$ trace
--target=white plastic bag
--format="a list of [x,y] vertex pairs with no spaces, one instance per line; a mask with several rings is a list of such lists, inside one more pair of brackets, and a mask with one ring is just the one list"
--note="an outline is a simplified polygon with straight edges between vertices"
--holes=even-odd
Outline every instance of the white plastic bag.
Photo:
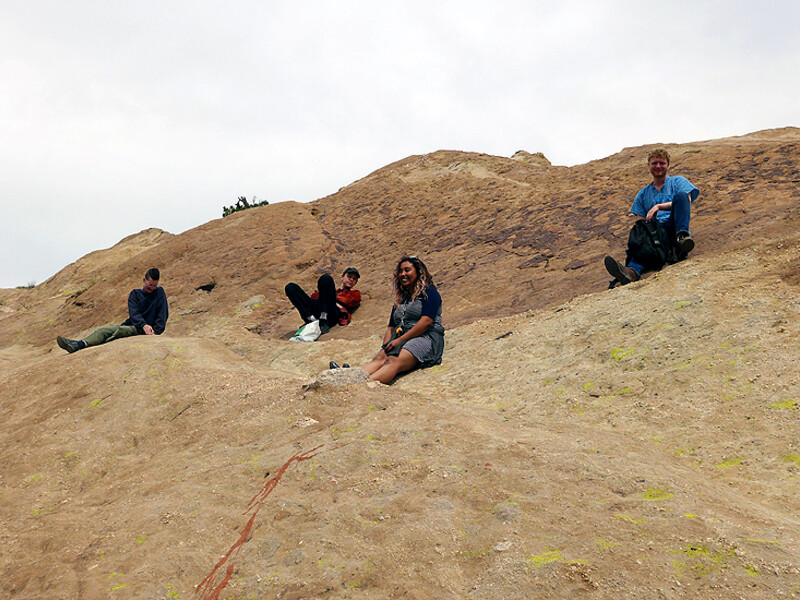
[[316,340],[320,337],[321,333],[319,321],[315,320],[302,326],[290,339],[290,341],[303,342],[312,342]]

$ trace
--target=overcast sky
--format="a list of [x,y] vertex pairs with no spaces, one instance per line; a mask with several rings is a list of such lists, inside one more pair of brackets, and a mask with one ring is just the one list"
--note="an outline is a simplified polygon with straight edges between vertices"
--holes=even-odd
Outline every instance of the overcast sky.
[[150,226],[179,233],[215,218],[240,195],[276,201],[309,201],[332,193],[386,164],[413,154],[452,149],[509,156],[519,149],[542,152],[556,165],[575,165],[614,154],[624,147],[657,142],[685,142],[739,135],[767,128],[800,125],[800,4],[797,0],[635,1],[548,0],[506,1],[226,1],[0,0],[0,288],[42,282],[72,261]]

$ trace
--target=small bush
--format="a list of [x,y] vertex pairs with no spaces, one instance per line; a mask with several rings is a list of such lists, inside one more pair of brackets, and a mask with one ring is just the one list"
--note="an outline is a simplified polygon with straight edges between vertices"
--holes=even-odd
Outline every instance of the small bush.
[[29,281],[28,283],[24,285],[16,286],[16,289],[31,289],[36,287],[36,282],[34,281]]
[[225,217],[236,212],[250,208],[268,205],[270,203],[266,200],[258,201],[255,195],[250,203],[247,201],[246,197],[240,195],[236,204],[231,206],[223,206],[223,217]]

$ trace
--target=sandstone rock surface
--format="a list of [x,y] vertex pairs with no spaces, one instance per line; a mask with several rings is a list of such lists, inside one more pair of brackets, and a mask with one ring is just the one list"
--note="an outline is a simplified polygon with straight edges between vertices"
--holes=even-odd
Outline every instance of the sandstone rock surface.
[[[690,259],[623,288],[608,290],[602,255],[623,253],[632,195],[648,181],[643,146],[572,168],[444,150],[398,161],[317,202],[277,204],[236,213],[176,236],[152,228],[83,258],[34,289],[0,290],[0,519],[0,596],[11,598],[793,598],[800,592],[800,407],[799,232],[800,130],[789,128],[671,147],[673,173],[686,175],[702,189],[692,225],[697,247]],[[390,386],[362,384],[327,369],[328,360],[361,365],[376,352],[389,310],[388,274],[401,252],[420,254],[432,269],[444,298],[448,340],[443,365],[403,376]],[[365,300],[351,324],[306,345],[286,341],[299,323],[282,290],[290,279],[310,288],[319,274],[357,265]],[[55,334],[74,337],[125,318],[125,296],[152,264],[161,267],[172,313],[165,336],[128,338],[69,355],[54,346]]]

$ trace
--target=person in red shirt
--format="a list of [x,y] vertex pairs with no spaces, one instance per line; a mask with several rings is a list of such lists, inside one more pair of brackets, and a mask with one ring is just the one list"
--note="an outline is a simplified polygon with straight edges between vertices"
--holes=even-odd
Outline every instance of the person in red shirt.
[[360,277],[358,270],[353,267],[347,267],[341,275],[341,287],[337,289],[331,275],[325,274],[319,278],[316,291],[310,296],[297,284],[292,282],[285,286],[286,295],[306,323],[319,320],[321,333],[327,333],[332,325],[348,325],[353,313],[360,305],[361,293],[354,288]]

